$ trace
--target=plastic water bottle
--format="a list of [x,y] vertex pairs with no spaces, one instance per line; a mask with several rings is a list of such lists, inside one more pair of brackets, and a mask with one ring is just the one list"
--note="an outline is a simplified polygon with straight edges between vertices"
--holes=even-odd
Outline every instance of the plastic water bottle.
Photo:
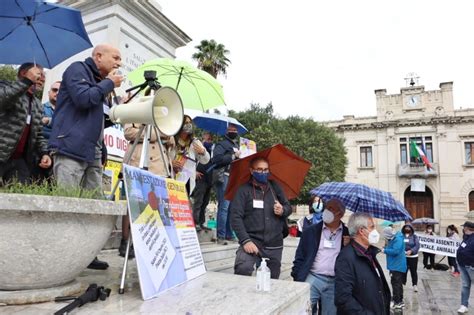
[[262,261],[260,266],[257,270],[256,277],[257,282],[256,287],[257,291],[260,291],[269,292],[271,288],[271,280],[270,282],[271,277],[270,270],[267,266],[267,264],[266,260],[268,260],[268,258],[262,258]]

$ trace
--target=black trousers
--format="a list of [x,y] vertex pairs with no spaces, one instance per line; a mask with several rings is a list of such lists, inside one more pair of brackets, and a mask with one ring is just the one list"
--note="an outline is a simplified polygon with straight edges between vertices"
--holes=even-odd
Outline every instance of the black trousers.
[[[434,268],[435,258],[435,254],[429,253],[427,253],[423,252],[423,262],[424,268],[429,269],[430,269]],[[429,263],[428,265],[428,261],[429,259]]]
[[212,185],[204,177],[196,181],[196,185],[192,193],[193,201],[192,205],[194,222],[196,226],[201,225],[205,223],[205,212],[207,207],[209,203]]
[[403,301],[403,280],[405,276],[405,273],[400,272],[396,271],[392,271],[390,272],[391,276],[391,282],[393,293],[393,300],[395,304],[400,303]]
[[0,176],[2,179],[4,184],[15,180],[23,184],[29,184],[31,181],[31,170],[26,162],[25,158],[21,158],[17,159],[11,159],[3,163],[0,163]]
[[456,259],[457,258],[453,257],[448,256],[448,263],[450,267],[454,267],[454,272],[459,272],[459,270],[457,264]]
[[410,258],[408,257],[406,258],[407,262],[407,266],[408,268],[405,274],[404,275],[404,279],[403,284],[406,285],[408,276],[408,272],[410,272],[411,277],[413,286],[417,285],[418,278],[417,271],[418,257],[412,257]]

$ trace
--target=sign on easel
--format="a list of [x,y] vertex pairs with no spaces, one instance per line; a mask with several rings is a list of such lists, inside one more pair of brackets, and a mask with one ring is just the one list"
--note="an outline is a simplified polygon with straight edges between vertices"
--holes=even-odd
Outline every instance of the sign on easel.
[[175,180],[163,178],[141,169],[124,164],[124,177],[125,181],[132,235],[142,295],[143,300],[151,299],[164,291],[206,273],[204,262],[194,224],[193,217],[184,183]]

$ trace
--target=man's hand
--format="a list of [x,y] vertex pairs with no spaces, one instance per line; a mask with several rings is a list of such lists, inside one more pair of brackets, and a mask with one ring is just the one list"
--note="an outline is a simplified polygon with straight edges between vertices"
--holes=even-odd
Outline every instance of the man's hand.
[[409,256],[412,254],[412,250],[408,250],[407,252],[406,250],[406,255]]
[[283,214],[283,207],[278,200],[276,200],[274,206],[274,211],[275,215],[280,216]]
[[52,163],[51,159],[49,155],[43,155],[39,165],[41,168],[46,169],[50,167]]
[[239,158],[241,154],[241,151],[239,150],[235,150],[234,153],[235,158]]
[[248,242],[243,245],[243,247],[244,251],[249,254],[258,254],[259,251],[256,245],[251,241]]
[[204,174],[200,172],[196,171],[196,179],[199,179],[197,180],[201,179]]
[[120,87],[121,84],[124,79],[123,75],[116,74],[117,70],[118,69],[114,69],[108,74],[106,78],[107,78],[113,81],[115,87]]
[[350,241],[350,236],[346,235],[344,236],[343,237],[343,246],[345,246],[349,245]]
[[50,121],[50,118],[48,117],[42,117],[42,121],[41,119],[43,125],[48,125]]

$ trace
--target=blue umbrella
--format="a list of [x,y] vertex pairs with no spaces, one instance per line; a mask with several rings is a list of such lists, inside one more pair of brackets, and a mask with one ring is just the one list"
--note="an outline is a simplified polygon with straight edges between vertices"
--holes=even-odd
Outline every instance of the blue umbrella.
[[344,202],[347,208],[348,209],[354,212],[364,212],[369,213],[372,217],[379,218],[391,221],[396,221],[411,220],[411,217],[408,212],[400,202],[394,199],[390,193],[366,186],[365,185],[345,182],[328,182],[330,183],[325,183],[311,191],[312,194],[319,196],[326,202],[332,198],[337,198]]
[[237,130],[240,135],[245,133],[248,131],[245,126],[242,125],[237,119],[230,117],[222,115],[217,114],[199,113],[193,119],[194,124],[198,127],[207,131],[220,135],[225,135],[228,125],[231,124],[235,125],[237,128]]
[[84,27],[80,11],[62,5],[30,0],[1,0],[0,5],[0,63],[7,64],[21,64],[25,62],[35,62],[47,68],[51,68],[68,58],[92,46]]

